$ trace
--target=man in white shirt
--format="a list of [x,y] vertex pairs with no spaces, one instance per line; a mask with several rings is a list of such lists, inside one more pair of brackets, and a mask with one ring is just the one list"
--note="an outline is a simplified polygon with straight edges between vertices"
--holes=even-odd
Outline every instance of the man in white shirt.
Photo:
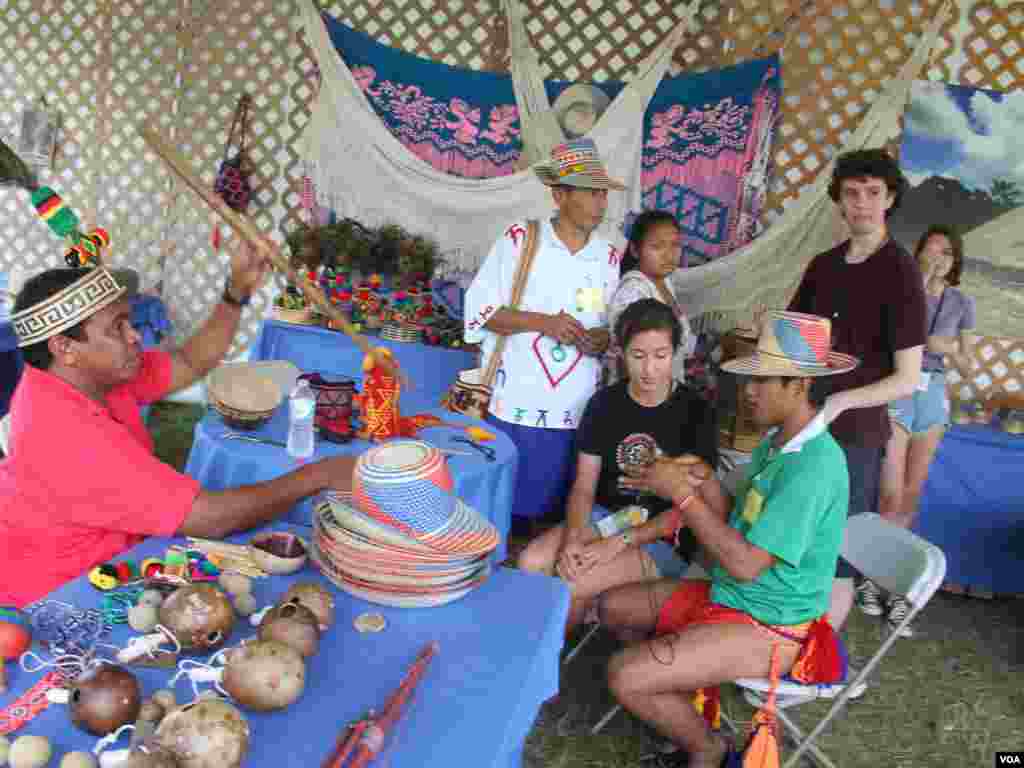
[[600,383],[601,358],[609,343],[606,308],[619,276],[619,252],[595,232],[606,213],[608,190],[624,190],[624,184],[609,178],[592,139],[582,138],[555,147],[550,160],[533,167],[541,181],[551,188],[558,214],[550,220],[541,221],[537,249],[519,307],[509,308],[515,272],[526,238],[528,224],[524,220],[511,224],[494,245],[466,293],[465,341],[482,344],[484,368],[501,335],[508,339],[494,383],[488,420],[509,435],[519,450],[520,460],[512,514],[535,519],[562,514],[572,478],[574,432],[585,405]]

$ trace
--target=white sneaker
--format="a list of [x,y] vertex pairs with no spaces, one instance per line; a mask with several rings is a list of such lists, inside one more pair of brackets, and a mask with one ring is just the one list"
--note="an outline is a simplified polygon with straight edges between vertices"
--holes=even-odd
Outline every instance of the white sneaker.
[[898,630],[899,637],[909,638],[914,637],[915,633],[912,624],[907,624],[900,628],[900,625],[904,620],[910,611],[910,605],[904,598],[893,598],[889,601],[888,608],[888,615],[887,620],[890,627],[894,632]]
[[857,587],[855,599],[857,604],[865,615],[872,616],[881,616],[884,612],[884,608],[881,591],[875,583],[869,579],[866,579]]
[[[833,699],[839,696],[847,686],[847,682],[828,684],[816,684],[806,686],[808,690],[806,694],[777,694],[777,706],[781,709],[787,708],[795,703],[800,703],[818,698]],[[744,697],[747,702],[756,708],[762,706],[766,698],[767,694],[744,688]],[[850,699],[858,699],[866,692],[867,686],[866,682],[860,682],[851,692]],[[848,680],[853,679],[860,671],[851,667],[848,671]]]

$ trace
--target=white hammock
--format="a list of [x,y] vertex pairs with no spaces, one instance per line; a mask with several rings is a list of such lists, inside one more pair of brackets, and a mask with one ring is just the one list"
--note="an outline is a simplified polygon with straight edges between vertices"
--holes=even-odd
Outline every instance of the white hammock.
[[[413,154],[395,138],[375,112],[331,42],[321,18],[312,2],[303,3],[304,27],[320,68],[322,83],[305,136],[305,153],[314,183],[340,217],[353,217],[372,227],[392,221],[414,232],[433,236],[442,246],[444,258],[459,269],[475,271],[504,226],[517,219],[547,216],[552,208],[550,193],[530,170],[491,179],[464,179],[440,172]],[[621,227],[627,211],[639,209],[641,197],[640,164],[643,116],[648,103],[670,63],[673,52],[682,37],[685,19],[640,66],[637,78],[624,88],[591,133],[612,175],[627,184],[627,192],[609,194],[608,214],[599,231],[612,242],[622,242]],[[551,115],[535,63],[520,68],[515,91],[536,94],[539,80],[543,99],[529,97],[540,112],[527,107],[528,121],[540,113],[537,124],[544,124]],[[510,19],[515,39],[528,45],[518,14]],[[522,60],[521,49],[515,50],[512,58]]]
[[[836,212],[827,192],[834,164],[834,158],[819,173],[815,182],[803,190],[796,201],[753,242],[715,261],[691,269],[677,270],[672,279],[675,290],[692,317],[711,311],[730,314],[735,317],[719,321],[722,326],[728,325],[737,316],[745,315],[756,302],[780,307],[785,304],[810,260],[817,254],[835,245]],[[888,82],[861,121],[857,129],[837,154],[857,149],[882,147],[899,133],[899,119],[904,110],[911,84],[926,64],[951,4],[947,0],[925,30],[913,52],[896,77]]]

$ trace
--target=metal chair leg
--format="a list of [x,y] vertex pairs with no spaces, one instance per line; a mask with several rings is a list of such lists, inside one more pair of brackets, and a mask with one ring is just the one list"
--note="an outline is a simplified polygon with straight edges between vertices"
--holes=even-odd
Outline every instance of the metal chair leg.
[[621,705],[616,704],[613,708],[608,711],[592,728],[591,733],[595,735],[599,733],[607,723],[611,721],[615,716],[622,709]]
[[588,630],[584,636],[576,645],[565,657],[562,662],[563,666],[568,665],[582,649],[592,638],[600,628],[600,623],[594,623]]

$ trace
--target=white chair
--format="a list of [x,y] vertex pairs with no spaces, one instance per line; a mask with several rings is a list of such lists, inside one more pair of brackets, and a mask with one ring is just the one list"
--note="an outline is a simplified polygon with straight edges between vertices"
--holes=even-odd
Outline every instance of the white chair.
[[[852,516],[848,521],[842,555],[855,569],[894,596],[905,597],[911,608],[899,627],[887,632],[879,648],[857,675],[847,684],[824,717],[806,737],[790,718],[778,706],[777,717],[799,744],[782,768],[793,768],[805,754],[828,768],[835,768],[835,764],[813,743],[851,700],[862,693],[868,678],[898,638],[901,628],[910,623],[928,602],[942,583],[946,572],[946,557],[940,549],[909,531],[889,523],[875,513]],[[821,697],[823,692],[834,688],[821,688],[785,682],[778,685],[778,694],[786,700],[786,707],[800,704]],[[771,684],[766,680],[742,679],[734,682],[750,694],[747,699],[757,706],[762,700],[759,695],[767,693]]]

